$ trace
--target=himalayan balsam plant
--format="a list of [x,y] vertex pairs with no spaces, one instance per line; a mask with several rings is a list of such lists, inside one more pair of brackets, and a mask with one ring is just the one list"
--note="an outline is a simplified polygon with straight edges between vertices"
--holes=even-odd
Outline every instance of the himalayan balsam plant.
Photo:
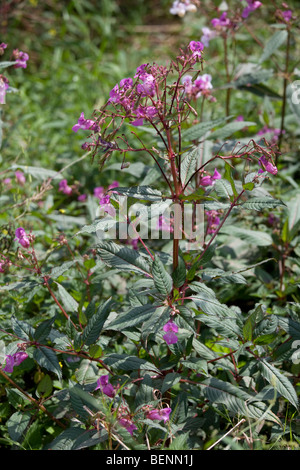
[[[268,142],[263,135],[245,140],[226,139],[254,124],[229,114],[229,94],[227,94],[225,117],[203,120],[203,106],[215,107],[214,76],[206,68],[206,45],[215,36],[206,28],[204,41],[193,40],[167,65],[145,63],[139,66],[131,77],[125,77],[112,88],[105,104],[89,118],[82,112],[72,130],[84,134],[85,142],[82,147],[104,170],[112,156],[119,158],[121,171],[142,161],[148,165],[139,185],[123,187],[116,180],[107,187],[99,186],[94,189],[98,214],[92,224],[83,225],[75,237],[87,237],[89,245],[83,266],[74,255],[71,261],[47,271],[35,247],[39,236],[20,225],[14,233],[19,255],[13,260],[8,254],[1,254],[0,269],[4,274],[23,267],[27,272],[34,288],[46,291],[55,304],[55,315],[34,326],[13,316],[6,334],[12,336],[2,360],[0,375],[25,396],[28,403],[52,421],[55,437],[45,448],[87,448],[135,450],[201,448],[211,423],[220,416],[257,436],[263,426],[278,433],[285,427],[285,415],[281,413],[284,402],[296,413],[298,400],[294,385],[277,365],[273,345],[278,349],[288,340],[294,325],[260,301],[245,310],[240,306],[220,300],[220,286],[228,283],[243,286],[255,268],[271,260],[267,258],[235,270],[227,270],[225,261],[213,268],[211,262],[230,235],[246,239],[264,240],[266,232],[242,227],[246,212],[261,212],[268,219],[270,209],[282,208],[284,203],[263,190],[264,183],[273,182],[279,175],[276,160],[276,142]],[[24,365],[32,360],[57,378],[57,391],[53,392],[46,378],[39,387],[38,398],[25,393],[10,375]],[[127,290],[107,297],[103,291],[91,290],[90,276],[99,268],[104,279],[117,273],[126,280]],[[86,295],[81,299],[75,299],[62,283],[63,274],[76,265],[79,271],[88,266],[85,279]],[[174,2],[172,13],[182,15],[196,10],[196,2]],[[16,412],[10,424],[21,423],[24,428],[30,424],[31,414],[27,408],[24,414]],[[224,12],[212,25],[220,35],[230,24]],[[67,179],[62,179],[57,190],[67,197],[74,191]],[[247,1],[242,18],[259,8],[262,3]],[[58,242],[72,253],[68,240],[61,235]],[[63,376],[67,365],[72,372],[67,379]],[[86,194],[79,196],[79,201],[86,201]],[[114,343],[114,353],[107,347]]]

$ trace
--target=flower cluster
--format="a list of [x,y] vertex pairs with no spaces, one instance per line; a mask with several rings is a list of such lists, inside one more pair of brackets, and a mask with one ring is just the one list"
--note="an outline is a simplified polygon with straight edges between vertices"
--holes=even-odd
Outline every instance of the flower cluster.
[[97,381],[97,387],[94,389],[96,390],[100,389],[104,394],[112,398],[115,396],[115,391],[113,385],[112,386],[109,382],[109,376],[107,375],[102,375]]
[[218,30],[220,31],[228,29],[232,24],[231,20],[228,18],[227,17],[227,13],[226,11],[221,14],[220,18],[213,18],[211,21],[212,26]]
[[263,155],[259,160],[260,165],[261,163],[262,168],[259,169],[259,173],[261,173],[264,171],[266,171],[274,175],[276,175],[278,171],[277,167],[271,162]]
[[12,355],[7,355],[6,358],[6,364],[4,368],[3,367],[3,371],[10,373],[12,373],[15,366],[19,366],[28,356],[28,354],[27,353],[23,351],[20,351]]
[[172,409],[169,407],[165,407],[167,408],[158,409],[154,409],[149,411],[146,416],[148,419],[155,420],[159,420],[159,421],[163,420],[165,424],[169,420]]
[[69,195],[72,193],[72,189],[68,184],[66,179],[60,180],[59,187],[58,191],[63,193]]
[[187,75],[183,77],[182,82],[185,88],[185,94],[189,100],[195,100],[202,96],[208,98],[212,101],[216,100],[211,95],[210,91],[213,87],[211,81],[213,77],[209,74],[205,74],[201,76],[198,76],[193,83],[191,75]]
[[172,5],[170,9],[170,13],[174,15],[178,15],[180,17],[184,17],[187,12],[196,12],[197,8],[195,4],[189,0],[184,0],[178,1],[180,0],[175,0]]
[[[29,60],[29,56],[27,53],[20,51],[17,49],[15,49],[12,55],[15,62],[14,65],[15,68],[26,68],[27,66],[27,61]],[[9,88],[9,81],[4,75],[0,74],[0,104],[5,104],[5,98],[7,91]],[[7,44],[1,41],[0,46],[0,56],[2,56],[7,48]]]
[[85,119],[84,116],[84,112],[82,112],[77,122],[72,128],[73,131],[76,132],[80,129],[84,130],[93,129],[95,125],[95,123],[93,120]]

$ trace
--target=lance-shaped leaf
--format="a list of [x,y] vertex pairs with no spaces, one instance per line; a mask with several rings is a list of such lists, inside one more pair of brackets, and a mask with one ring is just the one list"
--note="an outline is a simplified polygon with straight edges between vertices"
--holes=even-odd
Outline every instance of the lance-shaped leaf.
[[132,308],[128,311],[120,313],[115,319],[106,326],[106,329],[111,329],[115,330],[122,331],[122,329],[134,327],[138,326],[152,317],[158,307],[152,304],[145,305],[139,306]]
[[172,289],[173,285],[172,278],[167,271],[166,271],[162,262],[158,256],[155,256],[152,266],[152,273],[154,281],[155,286],[160,293],[166,296],[168,296],[170,293]]
[[298,398],[295,390],[288,378],[279,370],[271,364],[264,359],[259,362],[260,369],[263,376],[278,392],[278,393],[284,397],[296,408],[298,408]]
[[198,147],[193,147],[184,157],[181,164],[180,169],[181,180],[183,187],[196,170],[197,166],[196,166],[199,159],[201,149],[200,146],[196,146]]
[[245,209],[252,210],[260,211],[269,208],[274,208],[279,206],[283,206],[286,204],[280,200],[271,198],[271,197],[255,197],[251,198],[247,201],[241,204],[240,206]]
[[96,248],[100,258],[106,264],[119,270],[123,272],[135,272],[144,275],[151,276],[150,264],[147,258],[136,251],[127,247],[117,244],[111,241],[105,241],[98,243]]
[[280,424],[280,422],[276,415],[270,411],[267,405],[259,401],[253,401],[253,396],[249,394],[244,390],[242,388],[213,377],[203,381],[200,385],[204,388],[204,392],[209,401],[218,404],[222,404],[232,412],[239,415],[249,418],[272,421]]
[[258,62],[260,64],[270,57],[286,40],[288,35],[286,28],[285,30],[278,31],[268,40],[265,46],[262,54]]
[[137,199],[151,201],[160,201],[162,198],[162,193],[158,190],[154,189],[150,186],[137,186],[133,187],[125,188],[120,187],[114,188],[114,191],[118,193],[128,197],[132,197]]
[[83,344],[90,345],[95,343],[98,339],[104,324],[107,318],[111,311],[112,303],[112,299],[108,299],[105,303],[100,305],[96,313],[92,315],[87,324],[83,332],[82,336],[82,340]]
[[57,375],[60,380],[62,376],[61,368],[55,352],[52,350],[48,348],[42,346],[38,346],[40,347],[36,348],[33,354],[33,357],[37,362],[40,366],[48,370],[49,371],[53,372]]

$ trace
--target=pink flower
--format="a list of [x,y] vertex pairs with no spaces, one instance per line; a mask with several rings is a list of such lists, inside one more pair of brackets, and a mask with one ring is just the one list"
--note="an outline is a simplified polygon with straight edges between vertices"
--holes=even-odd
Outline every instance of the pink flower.
[[17,182],[21,184],[22,186],[25,183],[26,179],[23,172],[22,172],[18,170],[15,172],[15,176],[17,180]]
[[0,273],[4,273],[5,271],[5,262],[4,261],[0,261]]
[[220,223],[220,220],[218,211],[212,210],[210,211],[206,211],[207,219],[207,233],[210,234],[214,234],[217,230],[218,227]]
[[6,93],[9,87],[9,82],[7,78],[3,75],[0,75],[0,104],[5,104],[5,99]]
[[73,131],[76,132],[80,129],[87,130],[91,128],[95,123],[93,120],[89,120],[84,118],[84,112],[82,112],[78,120],[77,124],[75,124],[72,128]]
[[105,212],[112,216],[115,216],[116,212],[114,207],[113,206],[110,202],[110,196],[108,195],[104,196],[99,200],[99,203],[101,207],[104,211]]
[[242,11],[242,16],[243,18],[247,18],[251,12],[255,11],[258,8],[263,4],[259,1],[253,0],[246,0],[246,1],[248,4],[248,6],[244,8],[243,13]]
[[202,30],[203,36],[202,34],[201,41],[205,47],[208,47],[209,45],[209,41],[214,38],[215,38],[217,34],[216,31],[212,30],[211,29],[207,27],[203,27]]
[[78,196],[78,201],[82,202],[86,200],[87,196],[86,194],[82,194]]
[[218,20],[218,18],[211,19],[211,23],[215,28],[220,29],[225,29],[231,25],[231,23],[230,19],[227,18],[227,12],[223,12]]
[[7,48],[7,44],[3,42],[1,43],[0,44],[0,55],[3,55],[4,54],[4,50]]
[[16,68],[26,68],[27,66],[27,62],[29,58],[29,56],[27,53],[20,51],[17,49],[16,48],[13,52],[13,56],[16,61],[16,64],[13,66]]
[[100,186],[101,187],[95,187],[94,189],[94,193],[93,191],[94,196],[100,199],[101,198],[104,196],[104,187]]
[[118,181],[114,181],[108,186],[108,190],[110,190],[114,188],[119,187],[119,183]]
[[20,227],[16,229],[15,234],[16,237],[15,240],[19,240],[17,241],[25,248],[29,248],[30,244],[30,242],[28,236],[25,231],[22,227]]
[[132,435],[134,430],[137,430],[137,428],[131,420],[127,418],[121,418],[119,421],[120,425],[126,428],[128,432]]
[[168,407],[158,410],[160,409],[154,409],[148,412],[147,414],[147,418],[151,420],[163,420],[164,422],[164,423],[168,421],[170,417],[170,413],[172,412],[172,409]]
[[203,49],[204,49],[204,45],[199,41],[191,41],[189,44],[189,48],[192,53],[192,57],[198,58],[197,57],[201,58]]
[[97,381],[97,387],[94,389],[96,390],[100,389],[103,393],[112,398],[115,396],[115,392],[114,388],[109,382],[109,376],[107,375],[102,375]]
[[173,344],[177,343],[178,339],[175,333],[179,332],[178,331],[178,326],[171,320],[170,320],[164,325],[163,329],[166,333],[163,337],[167,344]]
[[68,187],[67,180],[65,179],[61,181],[60,180],[59,187],[59,191],[64,193],[65,194],[70,195],[72,193],[72,189],[69,185]]
[[[272,173],[270,174],[276,175],[278,171],[277,167],[271,163],[271,162],[267,160],[265,156],[262,156],[259,160],[259,162],[267,172]],[[260,168],[259,173],[262,173],[264,170]]]
[[215,168],[213,176],[209,175],[202,177],[200,181],[200,185],[205,186],[210,186],[214,184],[215,180],[220,179],[221,179],[221,174]]
[[6,358],[6,364],[4,368],[3,367],[3,371],[10,373],[12,373],[14,367],[20,365],[28,356],[29,355],[25,352],[23,350],[12,355],[7,355]]

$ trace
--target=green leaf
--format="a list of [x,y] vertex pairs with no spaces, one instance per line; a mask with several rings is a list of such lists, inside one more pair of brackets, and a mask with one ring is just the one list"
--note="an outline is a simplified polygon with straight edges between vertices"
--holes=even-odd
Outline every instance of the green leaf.
[[7,429],[11,439],[17,442],[23,441],[23,435],[29,425],[31,420],[31,416],[30,413],[22,411],[18,411],[14,413],[13,413],[9,419],[6,423]]
[[32,339],[34,335],[34,331],[33,327],[26,322],[24,321],[19,320],[15,317],[13,315],[11,319],[12,327],[12,328],[14,332],[18,337],[19,338],[24,340],[28,340]]
[[53,385],[51,377],[50,377],[47,373],[38,384],[36,391],[38,397],[41,398],[45,398],[51,395],[53,389]]
[[150,186],[137,186],[133,187],[125,188],[120,187],[114,188],[114,192],[115,191],[119,194],[121,194],[128,197],[132,197],[137,199],[151,201],[160,201],[162,198],[162,193],[158,190],[154,189]]
[[101,402],[94,397],[89,393],[84,390],[80,385],[76,384],[76,385],[69,389],[71,403],[74,410],[79,416],[85,419],[89,418],[90,416],[89,412],[86,410],[86,406],[92,412],[96,412],[102,410]]
[[260,64],[266,60],[284,43],[287,39],[288,34],[286,29],[283,30],[279,31],[278,31],[268,40],[265,46],[262,54],[258,62],[258,64]]
[[13,170],[18,169],[22,170],[25,174],[29,174],[34,177],[40,179],[45,180],[49,178],[53,179],[57,179],[59,180],[63,178],[63,176],[59,173],[55,171],[48,169],[38,167],[26,166],[25,166],[14,164],[9,168]]
[[46,320],[39,324],[34,333],[34,337],[35,341],[42,342],[44,342],[48,337],[51,331],[53,323],[54,323],[56,317],[53,317],[52,319]]
[[231,200],[231,198],[233,195],[233,191],[231,185],[227,180],[223,179],[218,179],[220,180],[216,180],[214,185],[214,189],[219,197],[222,197]]
[[267,246],[272,245],[273,241],[271,236],[269,233],[256,230],[252,230],[239,227],[231,225],[227,225],[222,227],[220,231],[222,233],[228,234],[229,236],[243,240],[251,244],[258,246]]
[[157,368],[149,362],[143,359],[125,354],[118,354],[114,353],[105,357],[103,361],[104,363],[113,369],[124,370],[126,371],[142,369],[147,370],[151,370],[157,372]]
[[209,315],[218,315],[222,317],[231,316],[232,314],[231,310],[225,304],[221,304],[216,298],[205,292],[203,292],[196,295],[192,295],[188,298],[191,300],[205,313]]
[[252,401],[253,397],[240,387],[234,385],[228,382],[223,381],[213,377],[213,378],[206,379],[200,384],[201,388],[204,387],[204,391],[207,399],[213,403],[223,405],[232,412],[238,415],[257,420],[263,420],[263,419],[278,423],[281,423],[274,413],[272,413],[264,403],[257,401]]
[[233,193],[235,196],[235,198],[238,194],[235,185],[234,180],[232,176],[232,171],[230,166],[226,161],[225,163],[225,171],[224,178],[230,183]]
[[160,293],[166,296],[167,296],[171,293],[173,286],[172,278],[166,270],[162,262],[158,256],[155,256],[152,266],[152,273],[154,281],[155,286]]
[[219,125],[223,124],[227,120],[231,117],[226,117],[228,118],[221,118],[201,123],[195,125],[189,128],[182,131],[182,137],[183,141],[188,142],[200,140],[206,133]]
[[270,198],[272,197],[263,197],[265,198],[258,197],[254,197],[252,198],[251,198],[247,201],[241,204],[240,203],[240,207],[244,208],[244,209],[260,211],[263,210],[267,208],[274,208],[279,206],[283,206],[286,204],[281,201],[281,200]]
[[122,312],[111,322],[107,325],[106,329],[109,330],[111,329],[121,331],[126,328],[129,328],[138,326],[152,317],[158,307],[152,304],[145,304],[147,305],[138,306],[133,308],[126,312]]
[[108,299],[105,303],[100,305],[97,311],[89,320],[87,325],[84,330],[82,334],[82,343],[88,345],[88,346],[96,342],[98,339],[104,324],[109,315],[110,314],[113,302],[112,299]]
[[170,372],[172,373],[168,373],[164,378],[161,389],[161,393],[163,394],[168,390],[171,388],[180,381],[181,377],[180,374],[179,374],[175,372]]
[[78,303],[68,292],[64,287],[64,286],[55,281],[54,281],[58,288],[58,293],[61,300],[65,308],[68,312],[77,312],[79,304]]
[[182,286],[186,280],[186,267],[184,259],[180,256],[178,258],[178,264],[177,268],[173,271],[172,275],[174,286],[174,287],[178,287],[177,288]]
[[111,241],[104,241],[96,245],[97,252],[102,261],[106,264],[119,270],[123,272],[135,272],[144,275],[150,276],[150,258],[149,260],[144,256],[143,256],[136,251],[127,247],[117,244]]
[[213,139],[219,139],[223,140],[229,137],[236,132],[240,131],[242,129],[247,126],[256,126],[256,123],[251,121],[235,121],[225,125],[225,126],[212,132],[212,133],[206,138],[210,140]]
[[290,318],[284,318],[280,316],[278,316],[278,322],[279,326],[291,336],[295,339],[300,340],[300,323]]
[[197,147],[194,147],[186,154],[182,160],[180,168],[180,173],[182,185],[184,186],[196,170],[196,166],[199,160],[199,157],[201,150],[200,146],[195,146]]
[[39,365],[44,368],[50,371],[55,373],[58,377],[60,380],[62,377],[62,373],[60,365],[55,352],[52,350],[43,346],[38,346],[35,350],[33,354],[33,359],[36,360]]
[[259,365],[261,372],[263,376],[278,392],[280,394],[284,397],[296,408],[298,408],[298,398],[295,390],[288,378],[279,370],[264,359],[260,359]]

